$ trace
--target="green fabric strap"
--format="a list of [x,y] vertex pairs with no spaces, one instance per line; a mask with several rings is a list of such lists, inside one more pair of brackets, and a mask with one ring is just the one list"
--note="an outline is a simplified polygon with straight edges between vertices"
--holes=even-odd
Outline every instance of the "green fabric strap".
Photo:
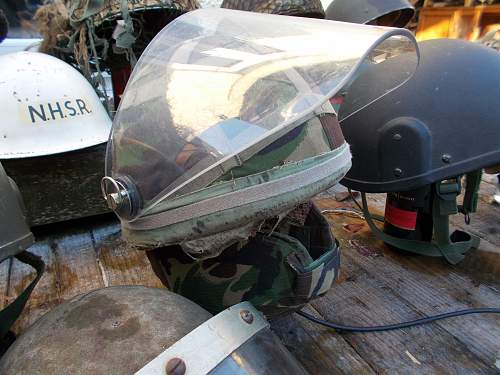
[[3,338],[8,333],[12,326],[21,314],[33,290],[43,274],[45,267],[44,263],[40,257],[26,251],[24,251],[14,256],[21,262],[27,264],[34,268],[37,272],[37,276],[19,296],[15,300],[0,311],[0,338]]
[[468,224],[468,215],[471,213],[476,211],[479,197],[479,191],[482,175],[482,170],[477,170],[466,174],[466,185],[463,203],[459,208],[459,211],[465,215],[467,224]]
[[461,190],[460,181],[459,177],[454,181],[443,182],[435,184],[436,194],[433,203],[433,223],[434,229],[433,234],[434,238],[433,241],[437,246],[441,255],[451,264],[456,264],[463,260],[467,251],[472,248],[476,248],[479,244],[479,238],[462,231],[455,231],[453,236],[458,237],[463,240],[452,242],[449,231],[449,215],[458,213],[458,208],[456,203],[456,199]]
[[459,212],[455,201],[460,192],[460,188],[459,179],[458,179],[439,183],[433,185],[436,193],[432,201],[433,223],[433,238],[432,242],[428,242],[399,238],[387,234],[380,230],[375,224],[369,211],[365,193],[361,193],[363,206],[363,213],[368,224],[373,233],[384,242],[397,248],[425,256],[437,257],[442,256],[451,264],[456,264],[464,259],[466,252],[470,249],[479,245],[479,238],[462,231],[458,231],[454,232],[453,237],[460,237],[460,240],[452,242],[449,231],[449,215]]

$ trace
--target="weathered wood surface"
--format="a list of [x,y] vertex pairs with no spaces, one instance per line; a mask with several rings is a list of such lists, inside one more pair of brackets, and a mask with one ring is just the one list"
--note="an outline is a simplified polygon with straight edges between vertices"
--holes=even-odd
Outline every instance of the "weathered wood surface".
[[[454,226],[467,229],[483,238],[480,248],[471,252],[459,266],[450,266],[442,260],[402,254],[390,249],[374,237],[363,220],[347,215],[327,214],[335,236],[341,241],[343,253],[340,281],[324,296],[314,302],[305,309],[318,317],[353,325],[375,325],[392,323],[463,308],[492,306],[500,308],[500,207],[489,204],[495,186],[485,181],[481,187],[481,196],[478,213],[473,216],[471,225],[466,226],[460,216],[452,219]],[[272,323],[272,327],[290,350],[311,374],[409,374],[494,374],[500,371],[495,365],[495,361],[500,360],[500,317],[491,315],[476,315],[454,318],[414,328],[381,333],[351,334],[340,334],[312,323],[295,314]],[[46,311],[73,296],[95,288],[111,285],[134,284],[163,287],[152,271],[144,253],[131,249],[120,239],[119,226],[111,215],[39,228],[35,233],[38,241],[32,250],[43,257],[47,264],[47,272],[42,278],[15,329],[19,333]],[[0,267],[0,303],[5,304],[28,284],[34,274],[29,268],[15,262],[12,268],[8,285],[8,266],[5,262]],[[316,200],[321,208],[354,208],[352,201],[337,202],[332,193],[323,195]],[[374,212],[381,213],[384,205],[384,195],[372,195],[369,204]]]
[[28,216],[32,225],[39,225],[64,221],[103,213],[109,211],[100,192],[100,181],[104,174],[104,164],[106,149],[106,143],[99,145],[75,151],[52,155],[28,158],[0,160],[8,175],[17,183],[28,212]]

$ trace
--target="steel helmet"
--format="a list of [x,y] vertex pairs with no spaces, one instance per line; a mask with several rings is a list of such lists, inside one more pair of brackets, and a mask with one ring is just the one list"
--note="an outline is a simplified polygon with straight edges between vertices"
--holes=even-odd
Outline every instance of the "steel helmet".
[[[492,104],[500,95],[500,55],[497,51],[471,42],[443,39],[419,42],[422,59],[416,73],[406,84],[359,111],[352,113],[351,108],[362,95],[368,95],[396,71],[406,69],[407,59],[401,56],[378,65],[374,70],[363,75],[353,84],[340,109],[341,126],[353,152],[353,166],[342,182],[345,186],[365,192],[389,192],[385,216],[386,230],[391,236],[372,227],[386,242],[399,248],[427,255],[444,256],[452,263],[458,262],[469,248],[477,246],[479,240],[464,232],[457,231],[450,236],[448,232],[448,215],[461,212],[467,215],[475,210],[481,168],[500,163],[500,106]],[[461,192],[460,176],[468,174],[463,205],[457,207],[456,198]]]
[[23,202],[16,185],[13,180],[9,178],[0,163],[0,194],[2,205],[0,212],[0,263],[8,259],[15,257],[23,263],[27,264],[36,269],[37,276],[16,299],[0,311],[0,356],[10,344],[13,335],[8,332],[21,313],[32,291],[43,273],[44,265],[40,258],[26,251],[34,242],[34,238],[27,223]]
[[414,15],[415,9],[408,0],[333,0],[326,9],[326,19],[337,21],[384,26],[401,27],[405,27]]
[[221,5],[222,8],[247,11],[294,16],[317,18],[325,18],[325,13],[320,0],[287,0],[283,1],[255,0],[224,0]]
[[183,297],[166,290],[139,286],[116,286],[93,291],[76,297],[60,305],[43,316],[24,332],[0,361],[0,372],[5,375],[14,374],[133,374],[139,375],[154,374],[180,375],[185,374],[226,374],[230,373],[249,374],[259,373],[286,374],[307,374],[304,370],[270,330],[267,321],[248,303],[241,303],[213,317],[207,311]]
[[14,181],[8,177],[0,163],[0,195],[2,198],[2,208],[0,211],[0,262],[19,253],[33,244],[34,238],[27,223],[23,201],[21,196]]
[[135,1],[119,0],[102,0],[95,2],[84,0],[60,0],[47,2],[38,9],[34,17],[43,39],[40,51],[51,54],[77,67],[93,85],[100,96],[107,99],[105,103],[110,112],[114,112],[118,105],[132,68],[140,55],[157,33],[169,22],[185,12],[199,8],[198,0],[139,0]]
[[[369,69],[384,59],[399,53],[410,54],[415,69],[418,60],[412,35],[406,30],[381,28],[311,19],[280,16],[207,8],[185,14],[168,25],[149,46],[136,66],[115,119],[108,148],[103,192],[109,204],[121,218],[124,237],[133,244],[147,247],[190,242],[214,235],[227,239],[226,245],[236,238],[247,238],[266,218],[282,215],[338,181],[350,167],[350,149],[343,139],[334,112],[327,100],[354,78],[357,68]],[[403,75],[389,81],[394,88],[413,74],[410,66]],[[336,48],[323,49],[325,42]],[[217,249],[225,248],[219,240]]]
[[0,56],[0,67],[2,75],[0,108],[4,119],[0,125],[0,159],[8,159],[30,157],[61,153],[85,148],[106,142],[111,128],[111,120],[92,87],[78,71],[62,61],[46,54],[31,52],[19,52]]

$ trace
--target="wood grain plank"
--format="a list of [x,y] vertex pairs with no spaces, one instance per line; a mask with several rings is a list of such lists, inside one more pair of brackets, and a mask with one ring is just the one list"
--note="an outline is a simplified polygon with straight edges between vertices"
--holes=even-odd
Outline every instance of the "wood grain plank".
[[60,286],[59,290],[61,298],[65,300],[72,298],[72,297],[104,286],[98,265],[96,252],[94,248],[90,230],[85,227],[81,228],[76,228],[70,231],[51,237],[52,244],[51,249],[56,260],[55,269],[57,279]]
[[[471,307],[500,306],[500,292],[483,284],[484,280],[469,277],[475,273],[470,270],[471,262],[468,257],[461,265],[454,267],[440,259],[407,255],[389,249],[373,236],[364,222],[344,216],[330,217],[334,232],[342,237],[344,259],[355,264],[374,277],[377,285],[391,290],[420,312],[427,315]],[[486,363],[493,366],[497,354],[500,350],[500,318],[491,314],[481,316],[472,316],[448,320],[436,323],[449,332]],[[343,228],[350,223],[362,224],[362,229],[355,233],[346,232]],[[324,199],[322,203],[330,207],[336,203]],[[476,257],[477,266],[481,269],[482,263],[478,260],[485,258]],[[484,252],[481,250],[471,253],[469,257]],[[467,270],[464,275],[464,265]]]
[[121,238],[119,224],[114,222],[92,230],[99,262],[101,263],[104,276],[108,285],[143,285],[153,287],[164,288],[160,281],[155,275],[144,251],[137,250],[127,245]]
[[[480,197],[477,212],[471,215],[471,225],[466,225],[464,221],[463,215],[452,215],[450,218],[451,230],[459,229],[470,233],[480,237],[481,241],[479,248],[468,253],[465,260],[455,267],[455,270],[465,276],[467,276],[476,283],[481,283],[492,286],[496,290],[500,290],[500,205],[491,204],[491,197],[496,187],[483,181],[480,187]],[[385,205],[385,194],[368,194],[368,199],[371,212],[381,215],[383,214]],[[332,197],[335,193],[333,191],[328,194],[323,194],[322,198],[317,201],[325,207],[336,208],[334,207],[352,208],[356,206],[350,201],[336,202]],[[336,192],[343,191],[343,188],[337,188]]]
[[[339,335],[325,328],[310,322],[294,314],[292,314],[270,323],[273,330],[280,338],[284,344],[291,352],[311,374],[376,374],[373,370],[349,344]],[[306,306],[303,310],[318,317],[322,318],[320,314],[310,306]]]
[[[480,359],[468,350],[466,346],[438,325],[430,324],[410,329],[375,333],[342,334],[343,336],[355,349],[378,373],[405,374],[411,373],[422,374],[489,374],[493,371]],[[419,318],[423,315],[413,306],[404,300],[387,286],[382,284],[372,275],[344,256],[343,269],[344,278],[324,296],[311,304],[329,320],[355,325],[373,325],[386,324]],[[370,255],[376,258],[380,255]]]

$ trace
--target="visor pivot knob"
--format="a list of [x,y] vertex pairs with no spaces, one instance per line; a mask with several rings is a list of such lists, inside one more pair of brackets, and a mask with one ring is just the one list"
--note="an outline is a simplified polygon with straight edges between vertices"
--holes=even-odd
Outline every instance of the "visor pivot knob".
[[124,200],[127,196],[126,192],[122,191],[114,193],[110,193],[106,195],[105,199],[109,208],[114,211],[122,205]]
[[117,212],[121,215],[132,215],[132,205],[131,194],[122,181],[118,181],[106,175],[101,182],[102,197],[103,196],[109,209],[113,211]]

